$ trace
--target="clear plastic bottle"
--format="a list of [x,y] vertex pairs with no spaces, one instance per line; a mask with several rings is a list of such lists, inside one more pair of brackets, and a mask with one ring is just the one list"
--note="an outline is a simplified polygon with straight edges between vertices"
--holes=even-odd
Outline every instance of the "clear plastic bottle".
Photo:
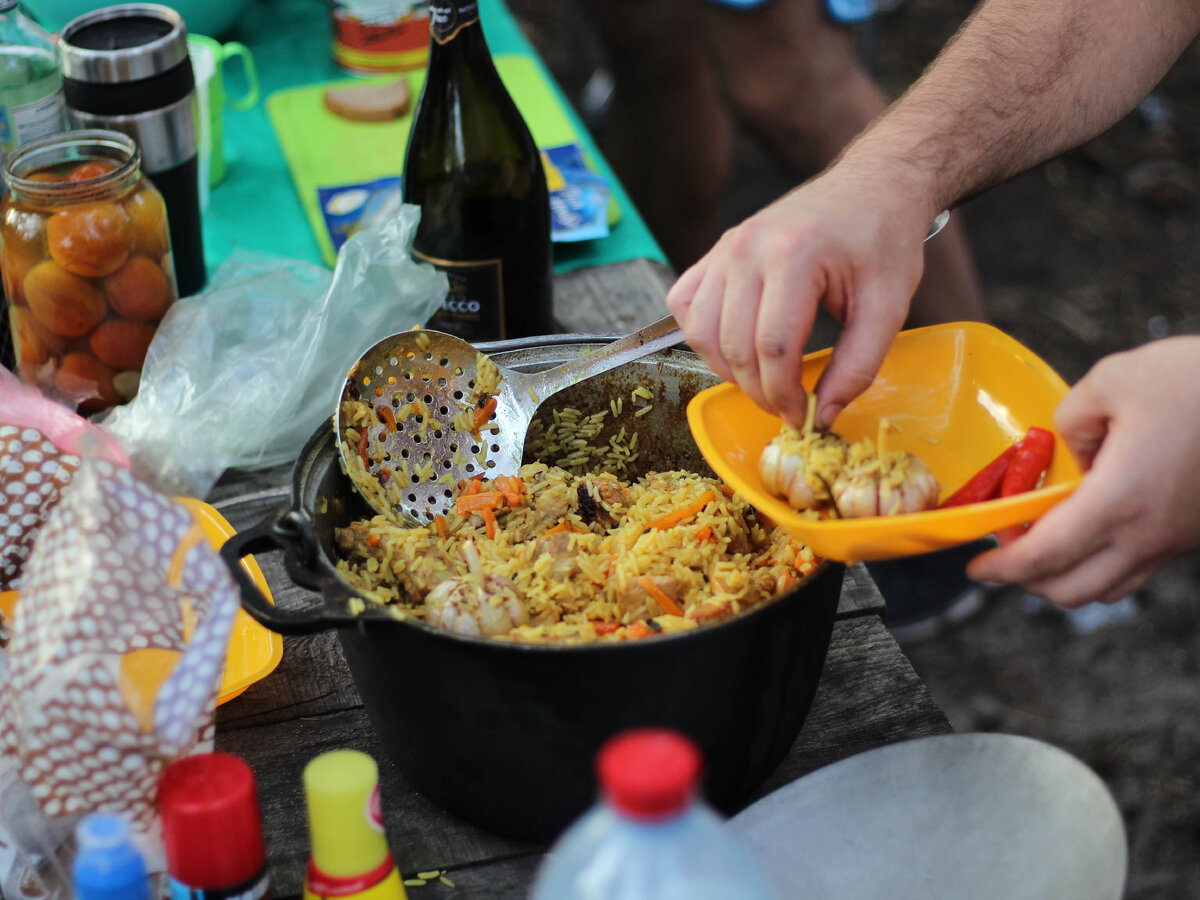
[[724,827],[719,816],[699,798],[696,791],[701,771],[701,755],[693,743],[681,734],[663,729],[639,729],[618,735],[601,748],[596,765],[601,792],[600,802],[567,829],[550,850],[535,879],[531,900],[761,900],[775,896],[759,863],[736,835]]
[[132,840],[128,823],[122,816],[111,813],[93,813],[83,818],[76,827],[77,851],[73,863],[74,900],[151,900],[151,886],[147,868],[141,855]]
[[46,31],[20,11],[17,0],[0,0],[0,146],[5,154],[34,138],[64,130],[66,123],[62,84],[62,74],[56,45]]

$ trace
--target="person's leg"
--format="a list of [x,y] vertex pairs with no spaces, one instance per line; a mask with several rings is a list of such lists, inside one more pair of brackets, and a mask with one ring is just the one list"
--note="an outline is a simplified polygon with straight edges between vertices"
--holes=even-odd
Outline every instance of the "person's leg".
[[715,76],[704,49],[696,0],[584,0],[597,30],[615,83],[605,122],[605,151],[616,172],[673,265],[681,271],[705,253],[716,240],[720,203],[726,189],[733,159],[733,124],[721,101]]
[[[802,178],[811,177],[829,164],[849,141],[886,108],[888,100],[860,63],[851,29],[833,22],[824,10],[824,0],[773,0],[745,11],[711,2],[702,4],[707,40],[727,100],[737,117]],[[910,308],[909,326],[957,320],[985,318],[982,288],[960,219],[952,217],[944,230],[926,245],[926,271]]]

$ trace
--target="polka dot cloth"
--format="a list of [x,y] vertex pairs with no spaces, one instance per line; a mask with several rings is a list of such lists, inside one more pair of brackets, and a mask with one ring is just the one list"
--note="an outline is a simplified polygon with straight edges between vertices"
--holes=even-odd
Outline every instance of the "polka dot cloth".
[[[154,790],[160,773],[170,761],[212,743],[215,704],[229,633],[239,602],[230,574],[206,541],[180,546],[194,525],[188,511],[148,488],[122,468],[98,460],[83,464],[44,524],[22,574],[22,597],[7,650],[7,680],[0,692],[0,750],[16,759],[21,775],[48,816],[66,816],[101,808],[124,811],[144,827],[152,824]],[[183,652],[154,698],[151,729],[147,732],[120,692],[122,655],[149,647]],[[168,583],[173,560],[186,549],[179,585]],[[184,639],[184,617],[195,623],[190,642]]]
[[0,590],[15,589],[23,566],[31,551],[37,532],[80,464],[80,458],[62,452],[39,431],[34,428],[0,424]]

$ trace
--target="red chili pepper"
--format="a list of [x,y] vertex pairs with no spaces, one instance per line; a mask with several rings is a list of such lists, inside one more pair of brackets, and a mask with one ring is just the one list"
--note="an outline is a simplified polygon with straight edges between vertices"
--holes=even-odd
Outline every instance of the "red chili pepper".
[[961,487],[940,504],[940,508],[946,508],[986,501],[1000,496],[1001,485],[1013,457],[1017,451],[1017,444],[1013,444],[1004,449],[999,455],[980,470]]
[[1025,492],[1036,488],[1044,472],[1049,468],[1053,455],[1055,438],[1052,432],[1038,427],[1031,427],[1015,447],[1017,451],[1010,464],[1001,485],[1000,496],[1005,497]]

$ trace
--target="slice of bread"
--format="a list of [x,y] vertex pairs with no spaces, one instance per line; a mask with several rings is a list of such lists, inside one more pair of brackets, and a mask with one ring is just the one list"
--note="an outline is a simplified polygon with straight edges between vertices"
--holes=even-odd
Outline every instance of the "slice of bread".
[[389,121],[400,117],[409,110],[411,103],[411,92],[405,77],[401,76],[397,80],[385,83],[368,83],[328,89],[323,92],[324,106],[337,116],[356,121]]

